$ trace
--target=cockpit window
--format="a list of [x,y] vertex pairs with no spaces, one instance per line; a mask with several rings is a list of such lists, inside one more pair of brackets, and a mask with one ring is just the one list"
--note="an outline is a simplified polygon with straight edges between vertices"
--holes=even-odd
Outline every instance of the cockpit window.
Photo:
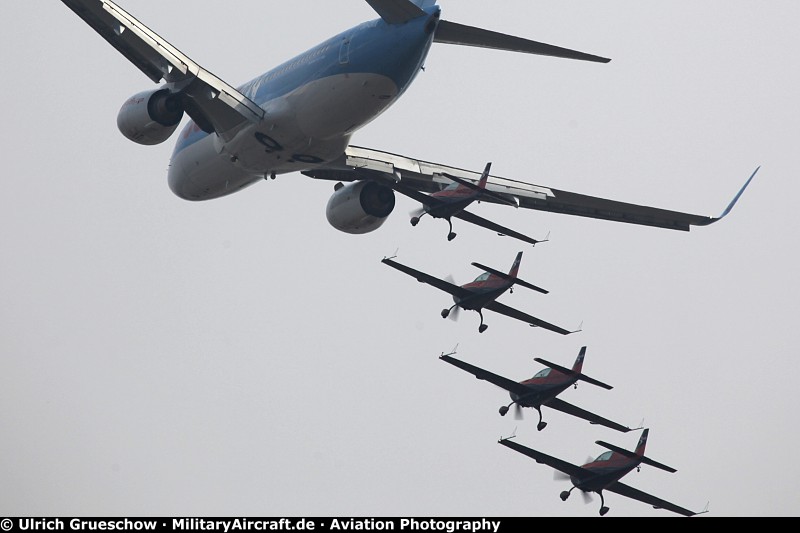
[[612,451],[607,451],[599,456],[594,460],[597,461],[608,461],[611,457],[613,453]]
[[536,378],[542,378],[546,377],[550,374],[551,370],[550,368],[545,368],[539,372],[533,377]]
[[489,278],[491,274],[487,272],[486,272],[477,277],[474,281],[478,282],[479,281],[485,281]]

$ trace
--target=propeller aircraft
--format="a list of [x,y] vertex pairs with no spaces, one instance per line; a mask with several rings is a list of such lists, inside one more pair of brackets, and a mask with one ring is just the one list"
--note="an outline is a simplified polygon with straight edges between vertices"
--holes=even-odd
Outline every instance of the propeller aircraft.
[[499,443],[550,467],[563,474],[572,482],[573,488],[560,493],[561,500],[565,502],[576,487],[585,494],[596,493],[601,497],[600,515],[604,516],[610,510],[605,504],[603,491],[609,491],[651,505],[657,509],[665,509],[688,517],[707,512],[707,509],[698,513],[679,506],[625,484],[619,480],[633,470],[640,471],[640,464],[646,464],[674,474],[675,469],[653,460],[644,455],[649,429],[645,428],[634,452],[632,452],[600,440],[595,442],[609,450],[582,466],[578,466],[519,444],[513,441],[512,437],[500,439]]
[[393,184],[394,190],[420,202],[422,207],[410,220],[411,226],[416,226],[419,222],[421,217],[427,214],[434,218],[443,218],[449,223],[448,241],[452,241],[457,236],[453,230],[451,218],[455,217],[491,230],[503,236],[509,236],[534,245],[545,241],[537,240],[476,215],[465,209],[474,202],[491,201],[518,207],[516,200],[491,191],[486,188],[491,167],[491,162],[486,164],[485,168],[477,184],[451,174],[442,174],[453,182],[443,189],[427,195],[400,182]]
[[[352,135],[382,114],[402,96],[423,69],[433,43],[493,49],[607,64],[610,59],[442,19],[436,0],[366,0],[379,17],[362,23],[325,40],[305,52],[236,87],[214,75],[111,0],[61,0],[65,5],[158,86],[139,92],[125,101],[117,116],[117,127],[126,138],[141,145],[157,145],[171,138],[187,115],[190,119],[178,135],[168,168],[167,185],[177,197],[194,202],[224,197],[278,175],[299,172],[308,177],[336,182],[325,211],[329,223],[339,231],[359,235],[378,229],[395,208],[395,191],[435,193],[457,178],[473,184],[480,183],[481,173],[350,144]],[[489,175],[481,198],[525,208],[684,231],[714,223],[728,214],[749,180],[722,215],[715,218],[608,200]],[[464,212],[442,212],[524,240],[533,240]],[[441,209],[435,199],[424,199],[432,217]],[[449,193],[434,197],[444,201]]]
[[611,386],[582,374],[582,368],[586,351],[585,345],[581,350],[571,370],[540,358],[533,359],[548,366],[530,379],[520,382],[511,380],[452,357],[453,353],[440,355],[440,359],[474,375],[477,379],[487,381],[509,392],[512,400],[510,404],[501,406],[499,412],[501,416],[505,416],[511,406],[515,406],[515,418],[522,419],[522,407],[531,407],[536,409],[539,416],[537,431],[543,430],[548,424],[543,421],[541,408],[545,406],[588,421],[592,424],[602,425],[621,432],[628,432],[632,429],[575,406],[556,397],[571,386],[577,388],[577,381],[584,381],[611,391]]
[[455,303],[449,308],[443,309],[441,313],[442,318],[446,318],[455,310],[461,309],[477,311],[481,320],[478,330],[481,334],[489,327],[484,323],[483,312],[484,308],[528,323],[533,327],[540,327],[564,335],[574,333],[581,330],[570,331],[537,318],[496,301],[497,298],[507,291],[513,292],[513,286],[518,285],[545,294],[549,292],[517,277],[523,252],[519,251],[508,273],[475,262],[471,264],[486,271],[471,282],[460,286],[449,281],[443,280],[396,262],[391,258],[383,258],[383,263],[415,278],[420,282],[428,284],[452,295]]

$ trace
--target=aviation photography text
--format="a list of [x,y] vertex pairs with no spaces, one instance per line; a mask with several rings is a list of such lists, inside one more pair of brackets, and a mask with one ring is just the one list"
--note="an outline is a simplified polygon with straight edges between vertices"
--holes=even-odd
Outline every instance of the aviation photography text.
[[300,532],[323,531],[410,531],[452,533],[464,532],[489,533],[499,533],[504,525],[511,528],[510,519],[486,518],[319,518],[312,519],[302,518],[153,518],[5,518],[0,521],[0,532],[56,531],[132,531],[202,531],[224,533],[247,531],[261,532],[270,531],[295,531]]

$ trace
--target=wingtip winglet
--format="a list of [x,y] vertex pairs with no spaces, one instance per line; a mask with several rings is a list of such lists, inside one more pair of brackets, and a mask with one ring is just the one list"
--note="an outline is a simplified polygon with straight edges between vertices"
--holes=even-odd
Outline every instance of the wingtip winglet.
[[743,194],[761,168],[761,166],[759,165],[744,184],[731,201],[723,212],[717,217],[710,220],[709,224],[720,220],[726,216],[731,212],[735,205]]

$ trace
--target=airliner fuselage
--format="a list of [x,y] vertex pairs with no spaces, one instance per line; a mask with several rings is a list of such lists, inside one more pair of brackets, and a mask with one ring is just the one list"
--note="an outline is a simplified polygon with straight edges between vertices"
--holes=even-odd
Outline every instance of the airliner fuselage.
[[267,176],[305,170],[339,158],[349,143],[352,133],[375,119],[402,95],[420,71],[431,45],[439,14],[439,6],[426,8],[427,15],[400,25],[388,24],[380,19],[361,24],[332,38],[243,85],[237,89],[266,111],[262,120],[243,129],[229,143],[204,131],[193,121],[188,123],[180,134],[169,167],[169,186],[176,195],[187,200],[206,200],[233,193]]

